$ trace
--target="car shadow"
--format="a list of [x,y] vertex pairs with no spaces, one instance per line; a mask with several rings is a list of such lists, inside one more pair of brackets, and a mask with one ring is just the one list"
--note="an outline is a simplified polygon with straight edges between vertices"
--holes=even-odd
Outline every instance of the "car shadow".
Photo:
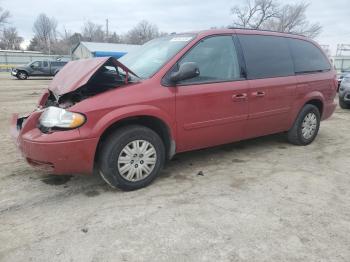
[[24,80],[16,79],[18,78],[13,78],[12,80],[20,81],[24,81],[39,80],[51,80],[54,78],[52,77],[36,77],[38,78],[34,77],[35,78],[31,77],[29,78],[28,78]]
[[[199,164],[205,161],[206,164],[211,159],[216,159],[220,156],[224,156],[234,151],[239,154],[241,152],[243,157],[246,150],[252,150],[260,148],[266,145],[275,145],[277,150],[279,148],[285,148],[286,150],[288,144],[284,133],[280,134],[276,134],[237,142],[204,149],[176,154],[173,159],[169,161],[161,172],[159,177],[161,180],[173,177],[178,180],[176,169],[188,166],[194,166],[194,168],[200,170],[197,175],[203,176],[203,172],[201,172]],[[101,195],[104,192],[125,192],[118,189],[114,189],[107,185],[98,174],[99,173],[95,171],[93,175],[86,176],[84,175],[44,175],[39,179],[48,186],[60,187],[72,192],[70,195],[73,194],[81,193],[89,197],[93,197]],[[238,158],[231,159],[233,163],[244,163],[245,161]]]

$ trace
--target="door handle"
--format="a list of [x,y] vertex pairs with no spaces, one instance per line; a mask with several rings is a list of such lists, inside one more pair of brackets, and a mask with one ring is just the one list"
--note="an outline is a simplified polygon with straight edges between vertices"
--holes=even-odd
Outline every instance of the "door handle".
[[252,95],[256,97],[264,97],[265,96],[265,92],[261,91],[255,91],[257,92],[253,92]]
[[237,102],[246,101],[247,99],[247,95],[246,93],[242,93],[240,94],[236,94],[232,96],[232,100],[235,102]]

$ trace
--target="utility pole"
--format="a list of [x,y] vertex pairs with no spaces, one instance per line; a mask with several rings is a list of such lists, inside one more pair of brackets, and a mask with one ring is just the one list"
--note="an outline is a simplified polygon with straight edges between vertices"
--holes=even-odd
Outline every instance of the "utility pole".
[[51,55],[51,46],[50,35],[48,38],[48,46],[49,58]]
[[106,19],[106,39],[108,42],[109,30],[109,21],[110,20]]

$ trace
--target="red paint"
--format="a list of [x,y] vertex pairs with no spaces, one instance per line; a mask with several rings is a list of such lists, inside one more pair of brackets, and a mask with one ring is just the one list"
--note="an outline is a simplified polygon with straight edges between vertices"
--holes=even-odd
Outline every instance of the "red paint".
[[[167,125],[172,139],[176,144],[176,152],[180,152],[212,146],[254,137],[286,131],[291,127],[298,113],[306,102],[317,99],[323,105],[322,120],[330,117],[335,109],[334,99],[336,92],[334,69],[328,72],[295,76],[193,85],[182,87],[166,87],[161,85],[162,78],[178,60],[187,51],[202,38],[212,35],[229,35],[238,32],[244,34],[252,34],[273,35],[304,39],[303,37],[271,32],[245,30],[210,30],[198,33],[197,37],[166,64],[151,78],[111,90],[86,99],[68,109],[72,111],[84,113],[88,120],[81,128],[68,131],[58,131],[48,134],[44,134],[37,128],[38,120],[41,112],[37,111],[31,114],[23,125],[21,131],[15,128],[17,116],[13,116],[12,133],[17,139],[17,143],[24,156],[31,164],[50,166],[56,174],[73,173],[92,173],[96,150],[100,138],[106,129],[119,121],[130,117],[141,116],[151,116],[157,118]],[[95,60],[81,61],[66,65],[52,82],[49,88],[61,94],[72,91],[88,81],[91,72],[104,63],[104,58]],[[74,72],[85,70],[85,76],[76,79]],[[47,97],[47,92],[42,97],[40,106]],[[83,69],[86,63],[92,63]]]

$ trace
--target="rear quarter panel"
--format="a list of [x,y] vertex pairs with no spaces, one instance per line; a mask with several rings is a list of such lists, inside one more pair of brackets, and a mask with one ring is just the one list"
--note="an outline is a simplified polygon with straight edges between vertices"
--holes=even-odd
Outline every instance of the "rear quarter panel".
[[312,100],[318,100],[322,102],[324,108],[329,104],[333,103],[336,92],[335,82],[334,80],[336,75],[334,70],[332,70],[327,72],[310,74],[298,75],[296,77],[297,82],[296,93],[294,103],[292,107],[293,109],[289,121],[289,126],[292,126],[299,112],[305,104]]

